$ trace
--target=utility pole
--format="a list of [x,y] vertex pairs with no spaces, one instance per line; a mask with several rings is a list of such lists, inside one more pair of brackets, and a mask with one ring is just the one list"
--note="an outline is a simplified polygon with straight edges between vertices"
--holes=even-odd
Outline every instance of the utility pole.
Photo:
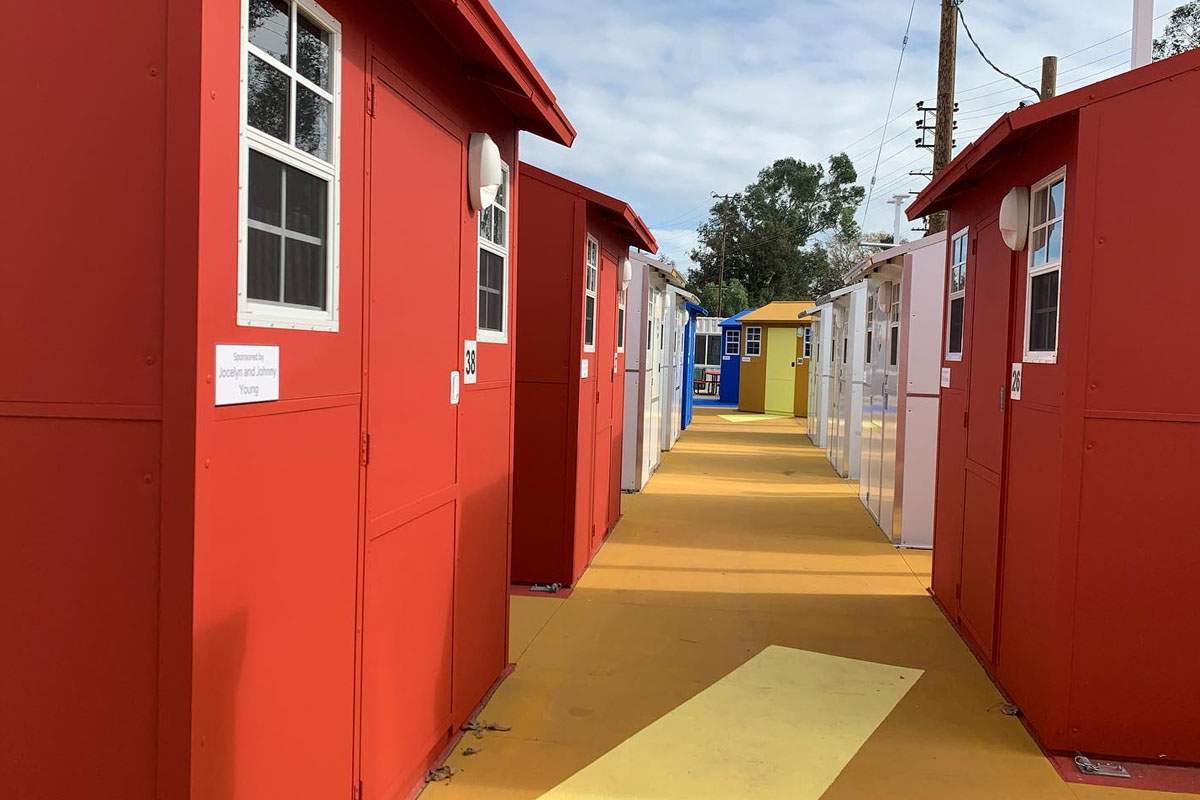
[[901,240],[901,231],[904,220],[904,204],[909,199],[909,194],[897,194],[887,203],[895,206],[893,237],[893,244],[899,244]]
[[[728,220],[726,210],[723,206],[721,211],[722,225],[722,237],[718,279],[717,302],[717,307],[716,312],[717,316],[723,318],[723,279],[726,257],[727,231],[727,224]],[[731,199],[732,195],[720,195],[714,192],[711,197],[727,202]]]
[[1152,60],[1154,13],[1154,0],[1134,0],[1131,58],[1131,68],[1135,69],[1150,64]]
[[1055,96],[1057,83],[1058,59],[1056,56],[1044,56],[1042,64],[1040,95],[1042,102]]
[[[937,103],[933,166],[932,170],[935,176],[948,164],[952,156],[954,128],[954,105],[958,12],[958,0],[941,0],[941,16],[938,70]],[[946,230],[947,222],[945,213],[941,212],[930,217],[929,230],[935,233]]]

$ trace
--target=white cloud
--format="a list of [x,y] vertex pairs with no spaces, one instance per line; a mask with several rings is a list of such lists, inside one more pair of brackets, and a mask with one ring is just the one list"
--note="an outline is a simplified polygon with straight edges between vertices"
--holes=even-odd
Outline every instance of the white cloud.
[[[523,158],[631,202],[660,237],[664,252],[686,267],[696,225],[706,216],[711,192],[736,192],[752,181],[760,168],[785,155],[816,162],[841,149],[850,153],[863,181],[869,180],[881,139],[877,129],[884,120],[909,4],[899,0],[592,0],[495,0],[496,6],[550,84],[580,135],[571,151],[530,136],[523,138]],[[1060,54],[1060,86],[1113,75],[1126,61],[1131,13],[1130,0],[989,3],[969,0],[962,5],[966,19],[991,58],[1010,71],[1033,70],[1021,76],[1035,84],[1042,54]],[[906,174],[930,162],[929,152],[914,149],[915,100],[935,98],[938,0],[917,0],[912,32],[889,129],[867,227],[891,230],[892,210],[884,201],[897,191],[920,188],[922,182]],[[984,64],[960,29],[958,85],[960,89],[959,145],[963,145],[1028,93],[996,75]],[[1110,41],[1075,55],[1068,54],[1114,36]],[[1174,2],[1156,9],[1164,17]]]

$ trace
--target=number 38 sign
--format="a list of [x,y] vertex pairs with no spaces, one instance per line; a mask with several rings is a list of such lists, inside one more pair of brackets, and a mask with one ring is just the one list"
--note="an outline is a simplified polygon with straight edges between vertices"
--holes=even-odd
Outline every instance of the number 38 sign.
[[464,347],[464,353],[463,372],[465,384],[476,384],[478,371],[477,356],[477,342],[474,340],[466,340]]

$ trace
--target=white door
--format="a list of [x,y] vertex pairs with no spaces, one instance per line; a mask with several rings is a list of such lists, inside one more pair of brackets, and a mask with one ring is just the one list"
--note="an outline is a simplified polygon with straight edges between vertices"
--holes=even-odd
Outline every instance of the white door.
[[647,304],[647,351],[645,355],[645,377],[647,385],[647,395],[645,407],[645,439],[643,445],[643,473],[646,478],[656,469],[661,460],[662,376],[663,294],[661,290],[651,287],[649,300]]

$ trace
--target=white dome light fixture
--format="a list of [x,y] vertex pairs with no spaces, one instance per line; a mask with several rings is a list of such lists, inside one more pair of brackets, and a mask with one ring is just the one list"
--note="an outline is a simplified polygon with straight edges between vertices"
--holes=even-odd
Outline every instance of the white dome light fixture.
[[632,279],[632,264],[630,258],[624,258],[622,262],[622,269],[621,278],[622,288],[628,288]]
[[1011,189],[1002,201],[999,218],[999,228],[1004,242],[1009,249],[1015,251],[1025,250],[1029,228],[1030,193],[1028,187],[1019,186]]
[[470,139],[468,173],[469,202],[474,210],[481,211],[494,203],[503,181],[503,166],[499,148],[487,133],[472,133]]

